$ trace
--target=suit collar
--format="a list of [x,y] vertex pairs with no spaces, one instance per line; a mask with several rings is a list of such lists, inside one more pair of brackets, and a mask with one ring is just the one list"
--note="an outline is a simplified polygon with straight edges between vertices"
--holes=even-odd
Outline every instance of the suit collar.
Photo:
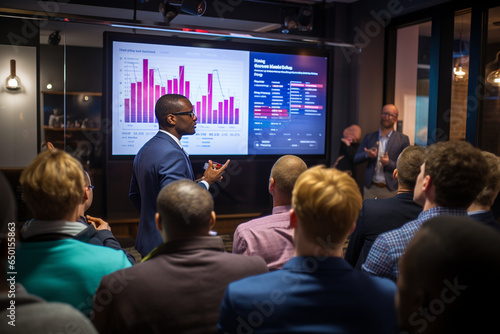
[[299,272],[308,273],[330,271],[352,271],[353,269],[349,263],[343,259],[338,257],[326,257],[299,256],[291,258],[284,266],[282,270],[287,270],[293,272]]
[[175,143],[179,148],[183,149],[182,145],[179,139],[173,135],[166,131],[160,129],[156,135],[157,137],[167,139],[173,143]]
[[225,252],[224,247],[222,239],[220,237],[206,236],[187,238],[170,241],[159,246],[149,253],[142,261],[143,262],[160,255],[166,255],[181,252],[195,250],[211,250]]

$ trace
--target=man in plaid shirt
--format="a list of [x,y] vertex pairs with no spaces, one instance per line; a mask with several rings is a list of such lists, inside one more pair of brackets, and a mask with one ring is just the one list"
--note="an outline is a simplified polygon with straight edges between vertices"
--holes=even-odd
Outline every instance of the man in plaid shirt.
[[467,216],[466,210],[486,184],[488,169],[486,161],[482,155],[480,150],[465,142],[440,142],[429,147],[416,182],[414,193],[414,201],[423,206],[423,212],[414,220],[407,223],[400,228],[382,234],[378,237],[373,245],[365,262],[362,266],[362,270],[373,275],[390,278],[395,282],[399,275],[399,260],[404,253],[409,242],[424,222],[435,216],[444,215]]

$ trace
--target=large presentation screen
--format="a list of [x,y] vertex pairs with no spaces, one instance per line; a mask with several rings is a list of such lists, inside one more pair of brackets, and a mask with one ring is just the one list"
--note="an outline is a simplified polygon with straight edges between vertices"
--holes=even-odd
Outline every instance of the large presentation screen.
[[146,36],[136,35],[132,41],[130,36],[124,39],[110,38],[107,43],[109,53],[107,66],[111,69],[108,80],[108,91],[111,96],[110,117],[112,122],[111,143],[111,156],[133,156],[159,129],[154,110],[157,99],[165,94],[171,93],[184,95],[190,100],[197,118],[196,134],[182,137],[182,144],[190,155],[281,155],[285,154],[308,155],[324,155],[326,139],[328,54],[310,54],[306,52],[288,53],[265,52],[230,48],[226,47],[212,47],[206,43],[202,46],[172,44],[170,40],[150,42]]

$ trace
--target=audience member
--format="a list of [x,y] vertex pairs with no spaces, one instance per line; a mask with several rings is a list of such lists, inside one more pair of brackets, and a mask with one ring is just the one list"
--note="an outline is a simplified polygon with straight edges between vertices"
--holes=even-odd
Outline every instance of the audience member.
[[470,217],[482,222],[492,227],[498,231],[500,231],[500,223],[495,218],[491,208],[500,190],[500,158],[491,153],[483,151],[482,153],[488,164],[489,174],[488,180],[484,189],[479,194],[474,201],[468,208],[468,214]]
[[354,124],[344,129],[340,144],[339,155],[333,167],[337,168],[339,170],[344,171],[354,177],[355,172],[354,157],[360,144],[359,143],[362,134],[361,129],[358,125]]
[[378,131],[366,135],[363,140],[354,158],[354,163],[359,164],[368,161],[364,177],[364,199],[377,198],[388,198],[396,195],[398,186],[397,181],[393,179],[393,172],[396,167],[396,160],[404,149],[410,145],[409,138],[405,135],[393,130],[396,123],[397,125],[398,115],[398,110],[393,104],[388,104],[383,106],[381,113],[380,127]]
[[0,323],[0,332],[5,334],[12,333],[63,333],[70,329],[75,333],[97,334],[96,330],[86,317],[70,305],[59,303],[49,303],[38,297],[27,293],[22,284],[16,284],[16,274],[15,251],[16,228],[15,209],[15,202],[14,195],[10,186],[4,175],[0,172],[0,189],[2,189],[0,201],[0,253],[0,265],[3,270],[0,271]]
[[113,273],[103,278],[95,297],[93,316],[93,322],[100,333],[215,333],[219,310],[224,291],[229,282],[251,275],[263,273],[268,270],[262,258],[225,253],[221,238],[208,236],[209,231],[215,222],[215,214],[213,210],[213,200],[209,192],[190,180],[177,180],[160,190],[157,202],[156,224],[165,242],[149,254],[142,262],[130,268]]
[[[155,227],[156,200],[159,192],[165,186],[173,181],[186,178],[194,181],[195,177],[188,154],[183,149],[180,141],[183,135],[194,135],[197,117],[193,110],[192,104],[186,97],[176,94],[167,94],[159,98],[155,107],[155,113],[159,126],[159,132],[141,148],[134,159],[132,176],[129,194],[130,199],[140,212],[139,228],[136,239],[135,247],[139,253],[145,256],[153,249],[163,242],[160,234]],[[224,165],[217,169],[215,169],[211,160],[202,178],[197,181],[207,189],[209,185],[220,180],[229,163],[229,159]]]
[[297,180],[293,192],[290,223],[294,230],[296,256],[286,263],[283,269],[234,282],[229,285],[223,299],[218,327],[219,333],[396,333],[397,325],[394,298],[396,290],[395,284],[389,280],[370,276],[355,270],[342,258],[342,247],[349,233],[353,230],[362,202],[362,198],[356,183],[347,173],[318,166],[305,171]]
[[491,233],[491,228],[464,217],[440,216],[426,222],[412,240],[401,260],[401,272],[398,282],[398,292],[396,300],[400,324],[406,333],[443,334],[468,333],[488,333],[497,331],[497,318],[500,311],[500,306],[496,301],[500,299],[500,237],[498,233]]
[[248,255],[256,255],[260,256],[265,260],[270,271],[280,269],[294,254],[293,231],[290,227],[290,215],[292,192],[294,184],[300,174],[306,170],[307,166],[303,160],[298,157],[291,155],[287,155],[278,159],[272,168],[269,181],[269,191],[273,198],[273,210],[272,215],[255,219],[246,223],[241,224],[236,228],[233,241],[233,253]]
[[414,201],[423,206],[423,211],[417,219],[409,222],[398,229],[381,234],[376,240],[371,249],[365,263],[361,268],[365,271],[376,276],[387,277],[395,281],[399,274],[399,260],[411,239],[424,222],[435,216],[442,215],[448,215],[463,216],[467,215],[466,210],[486,184],[488,173],[487,163],[479,150],[466,142],[440,142],[427,148],[425,160],[420,169],[414,192]]
[[90,314],[93,296],[102,276],[123,268],[129,267],[130,263],[123,252],[106,247],[101,247],[76,240],[75,236],[86,228],[81,223],[75,221],[79,206],[83,202],[85,189],[84,172],[79,162],[63,151],[55,150],[46,151],[38,155],[22,173],[20,180],[25,201],[35,218],[21,233],[21,241],[16,252],[17,281],[24,285],[28,292],[32,293],[49,301],[67,302],[88,315]]
[[356,270],[361,270],[361,266],[364,262],[374,241],[380,234],[400,227],[409,221],[416,219],[422,210],[422,206],[413,201],[413,193],[417,177],[424,159],[425,152],[425,148],[417,146],[409,146],[403,150],[397,161],[397,167],[394,171],[393,177],[398,181],[398,191],[397,195],[391,198],[383,199],[369,199],[365,200],[357,221],[356,228],[350,238],[345,258]]

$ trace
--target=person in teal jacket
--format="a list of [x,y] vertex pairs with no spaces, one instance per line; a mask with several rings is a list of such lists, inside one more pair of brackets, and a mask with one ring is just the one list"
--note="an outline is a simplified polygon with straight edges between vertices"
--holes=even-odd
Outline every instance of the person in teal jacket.
[[[16,262],[14,268],[8,268],[8,271],[16,272],[16,280],[24,286],[28,292],[49,301],[68,303],[89,316],[94,295],[102,277],[111,273],[132,266],[123,251],[85,243],[75,237],[85,226],[78,221],[78,206],[84,201],[84,191],[86,186],[83,169],[79,162],[64,151],[56,150],[49,150],[38,155],[23,172],[20,179],[25,201],[35,218],[31,223],[40,226],[31,233],[21,235],[20,242],[16,251]],[[116,284],[127,284],[125,280]]]

